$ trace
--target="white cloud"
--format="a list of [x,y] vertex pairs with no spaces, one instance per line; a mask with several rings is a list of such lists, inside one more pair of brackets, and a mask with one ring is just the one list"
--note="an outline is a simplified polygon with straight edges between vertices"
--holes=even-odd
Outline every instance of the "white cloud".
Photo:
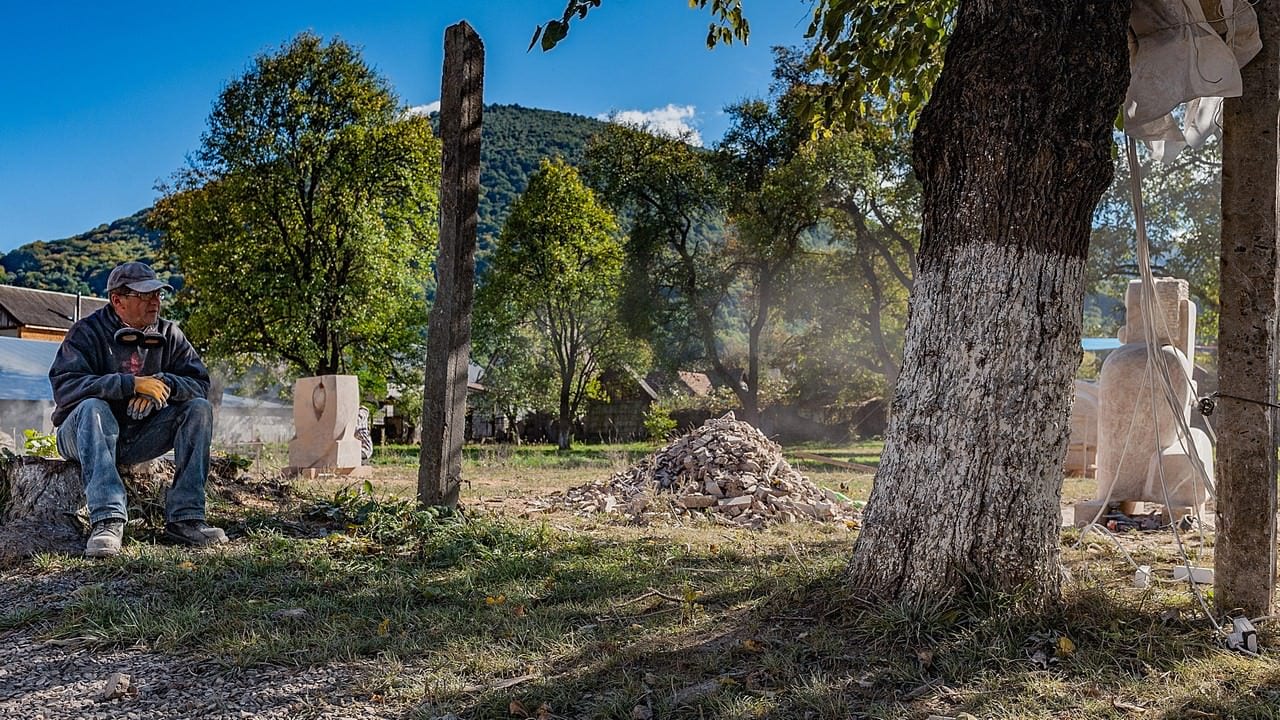
[[427,104],[414,106],[409,108],[405,111],[405,115],[410,117],[415,116],[427,116],[434,112],[439,111],[440,105],[440,101],[438,100]]
[[645,111],[639,110],[626,110],[597,116],[597,119],[642,127],[653,133],[674,137],[681,137],[691,144],[697,146],[702,146],[703,142],[699,132],[692,124],[697,113],[695,106],[669,104],[664,107]]

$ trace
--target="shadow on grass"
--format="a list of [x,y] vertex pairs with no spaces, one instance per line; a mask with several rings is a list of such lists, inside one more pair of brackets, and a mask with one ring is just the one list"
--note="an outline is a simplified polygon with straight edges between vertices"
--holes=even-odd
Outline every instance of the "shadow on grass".
[[320,538],[295,538],[261,518],[248,537],[220,550],[196,553],[143,545],[108,563],[51,571],[89,576],[58,611],[13,610],[0,617],[0,627],[44,626],[51,637],[122,647],[139,644],[173,654],[200,648],[226,668],[317,664],[372,657],[385,669],[352,691],[401,703],[406,717],[493,718],[545,711],[556,717],[768,718],[904,718],[971,713],[979,717],[1204,717],[1271,717],[1280,681],[1272,665],[1220,651],[1208,627],[1162,621],[1139,598],[1075,589],[1054,613],[1023,612],[1014,598],[984,595],[926,607],[871,604],[851,591],[842,578],[848,538],[792,543],[759,541],[760,535],[715,528],[716,541],[687,546],[659,536],[622,540],[490,517],[439,517],[387,512]]

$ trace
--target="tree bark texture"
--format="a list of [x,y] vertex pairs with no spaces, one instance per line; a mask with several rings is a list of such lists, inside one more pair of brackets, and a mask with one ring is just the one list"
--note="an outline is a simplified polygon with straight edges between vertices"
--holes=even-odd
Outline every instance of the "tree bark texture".
[[436,268],[437,292],[429,315],[418,492],[422,504],[456,507],[461,481],[461,459],[465,427],[467,373],[470,350],[471,315],[474,297],[475,254],[480,168],[484,49],[480,37],[463,21],[446,29],[444,69],[441,94],[440,127],[443,150],[440,201],[440,243]]
[[1033,602],[1050,603],[1059,594],[1059,502],[1075,370],[1079,363],[1085,264],[1092,214],[1113,173],[1111,129],[1129,78],[1126,39],[1129,3],[1106,0],[1045,0],[1037,2],[962,2],[942,73],[914,137],[916,170],[923,184],[922,245],[893,412],[883,457],[849,569],[849,583],[881,598],[917,602],[963,592],[975,582],[994,589],[1025,589]]
[[1241,401],[1228,396],[1275,403],[1277,396],[1276,318],[1277,314],[1277,118],[1280,108],[1280,2],[1264,0],[1255,5],[1262,42],[1262,51],[1242,70],[1243,96],[1225,100],[1223,116],[1222,207],[1219,336],[1219,390],[1224,396],[1218,406],[1216,473],[1218,518],[1215,551],[1215,602],[1222,613],[1241,608],[1250,617],[1270,614],[1276,574],[1276,516],[1277,504],[1276,411],[1260,404]]
[[33,458],[22,458],[0,464],[0,495],[6,499],[0,517],[0,567],[10,567],[38,552],[76,552],[82,547],[81,528],[77,516],[85,501],[79,465],[71,462]]

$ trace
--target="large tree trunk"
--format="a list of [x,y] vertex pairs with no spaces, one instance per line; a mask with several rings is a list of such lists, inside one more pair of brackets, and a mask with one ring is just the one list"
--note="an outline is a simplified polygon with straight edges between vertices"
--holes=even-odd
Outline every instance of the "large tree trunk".
[[1278,365],[1276,341],[1277,303],[1277,115],[1280,110],[1280,12],[1275,1],[1255,4],[1263,46],[1259,54],[1242,69],[1244,95],[1225,100],[1224,119],[1219,338],[1219,391],[1223,393],[1217,437],[1218,533],[1215,551],[1215,601],[1220,612],[1242,609],[1250,617],[1270,614],[1276,573],[1277,460],[1275,446],[1275,411],[1265,406],[1236,399],[1276,402]]
[[1027,588],[1030,600],[1045,603],[1057,598],[1059,502],[1074,372],[1079,362],[1085,263],[1092,213],[1112,174],[1111,128],[1128,81],[1126,37],[1129,2],[1106,0],[1047,0],[1019,3],[974,0],[962,3],[942,74],[915,136],[916,166],[924,187],[922,247],[894,407],[883,458],[850,567],[850,583],[884,598],[919,601],[964,592],[973,581],[998,589]]
[[570,379],[563,379],[559,398],[558,417],[556,425],[557,432],[556,443],[559,450],[563,451],[571,449],[572,417],[570,397],[571,391],[569,385]]

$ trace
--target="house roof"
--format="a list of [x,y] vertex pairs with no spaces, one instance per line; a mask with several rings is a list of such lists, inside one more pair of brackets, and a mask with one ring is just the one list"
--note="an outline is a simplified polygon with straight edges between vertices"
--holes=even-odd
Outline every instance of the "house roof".
[[1119,348],[1122,344],[1117,338],[1082,338],[1081,343],[1083,349],[1087,351],[1095,351],[1110,350]]
[[29,327],[51,328],[65,330],[69,329],[77,317],[77,300],[80,305],[80,316],[85,316],[108,304],[106,299],[6,285],[0,285],[0,306],[21,325]]
[[711,394],[713,389],[713,385],[707,374],[699,372],[683,371],[678,371],[679,380],[686,386],[691,394],[696,397],[705,397]]
[[27,340],[0,336],[0,400],[35,400],[52,401],[52,391],[48,378],[48,373],[60,344],[45,341]]

